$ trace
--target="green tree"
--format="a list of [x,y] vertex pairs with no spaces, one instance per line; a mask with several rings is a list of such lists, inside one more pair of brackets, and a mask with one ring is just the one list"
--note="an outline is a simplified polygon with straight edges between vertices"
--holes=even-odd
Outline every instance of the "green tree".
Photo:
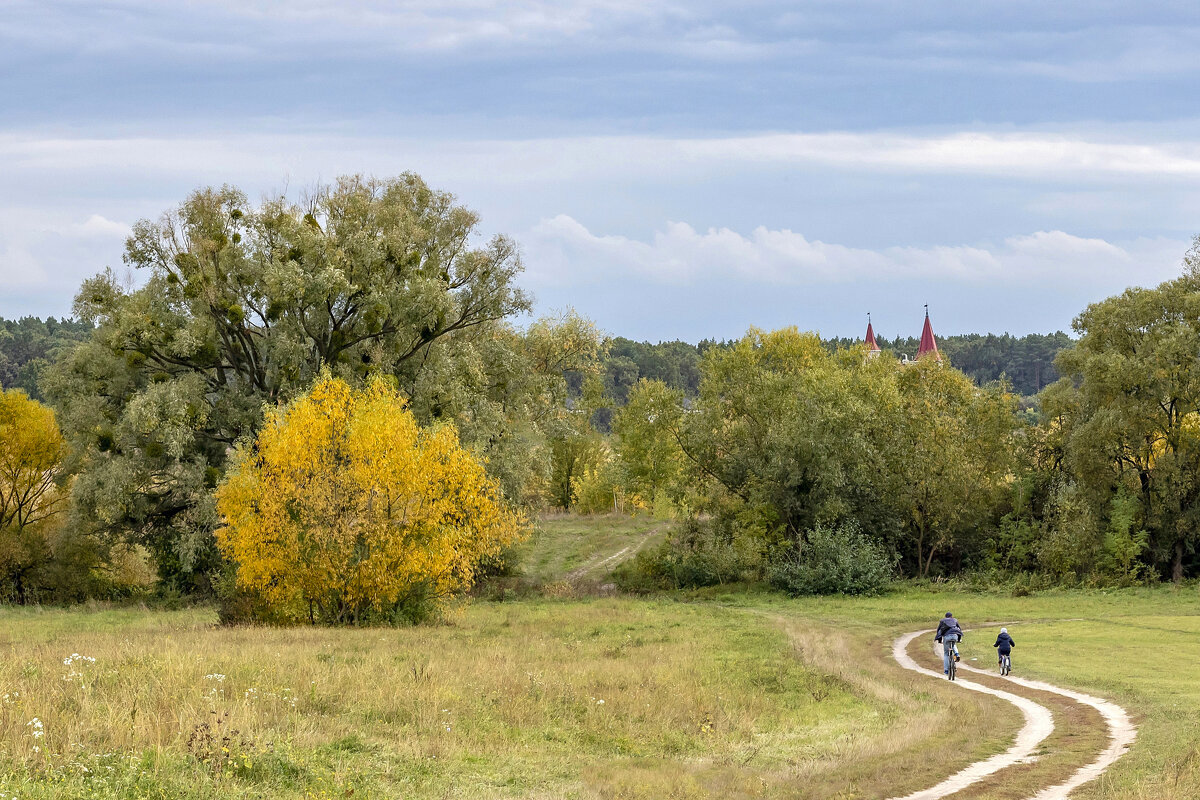
[[624,465],[630,492],[651,503],[662,493],[675,500],[682,496],[685,457],[680,447],[678,437],[684,410],[682,392],[670,389],[663,381],[642,379],[633,388],[628,397],[628,401],[615,415],[613,425],[619,456]]
[[1152,562],[1178,582],[1185,576],[1186,558],[1195,551],[1200,529],[1200,241],[1188,255],[1185,275],[1151,289],[1135,288],[1088,307],[1075,321],[1079,343],[1059,357],[1059,368],[1067,378],[1055,392],[1074,395],[1065,423],[1065,464],[1079,484],[1089,492],[1089,501],[1097,516],[1107,517],[1114,495],[1126,490],[1139,498],[1140,514],[1130,525],[1147,529]]
[[60,321],[51,316],[44,320],[26,316],[18,320],[7,320],[0,318],[0,386],[11,389],[16,388],[22,389],[31,399],[42,400],[38,383],[40,375],[61,351],[91,336],[92,328],[89,324],[67,320]]
[[455,374],[455,351],[485,352],[500,320],[529,309],[529,301],[513,281],[521,267],[515,245],[502,235],[475,247],[476,215],[410,173],[391,180],[344,178],[297,204],[280,196],[253,208],[243,193],[230,187],[201,190],[156,222],[139,221],[127,243],[124,260],[144,276],[138,288],[125,287],[111,271],[85,282],[76,300],[76,315],[97,326],[93,337],[58,361],[41,381],[83,457],[72,504],[78,523],[148,545],[166,575],[188,575],[216,564],[211,532],[218,523],[211,496],[234,442],[257,431],[263,408],[299,396],[323,367],[337,377],[358,381],[373,373],[390,375],[428,416],[438,416],[438,385],[426,370]]
[[1012,436],[1016,424],[1013,399],[1002,386],[993,385],[980,391],[966,376],[931,359],[898,369],[900,416],[886,466],[885,502],[894,502],[903,515],[920,576],[928,575],[935,557],[956,547],[963,536],[976,531],[997,506],[1006,474],[1012,469]]
[[584,384],[582,395],[571,403],[561,423],[555,426],[549,437],[551,464],[549,498],[554,506],[566,510],[573,506],[578,482],[589,472],[599,472],[609,460],[609,449],[592,422],[596,412],[608,404],[600,381],[594,376]]
[[708,481],[713,514],[738,516],[742,525],[764,530],[768,547],[803,560],[807,531],[853,521],[874,540],[903,555],[914,573],[926,575],[938,559],[958,567],[964,554],[984,545],[977,529],[991,523],[1004,492],[1016,424],[1014,399],[1001,384],[979,389],[962,373],[929,360],[906,366],[887,358],[869,358],[861,346],[830,352],[816,336],[789,329],[767,333],[754,331],[733,346],[710,350],[705,356],[700,394],[690,413],[679,415],[679,440],[694,479]]
[[553,462],[551,442],[563,439],[578,428],[580,417],[573,411],[578,402],[569,397],[567,374],[595,375],[603,348],[602,336],[593,323],[573,312],[539,319],[523,330],[498,322],[470,335],[454,334],[431,354],[413,388],[412,409],[424,425],[451,419],[458,428],[462,443],[486,459],[489,472],[499,480],[507,498],[530,505],[545,505],[549,496]]
[[791,543],[803,546],[803,533],[821,523],[835,523],[848,516],[858,518],[864,529],[885,540],[896,530],[895,519],[882,512],[874,489],[885,454],[882,438],[892,426],[889,411],[896,403],[880,402],[880,394],[894,386],[895,363],[866,358],[862,348],[830,353],[817,336],[788,329],[768,333],[753,330],[734,346],[708,349],[703,362],[700,394],[690,413],[683,415],[679,440],[696,478],[721,489],[739,514],[751,513],[770,535],[776,545]]

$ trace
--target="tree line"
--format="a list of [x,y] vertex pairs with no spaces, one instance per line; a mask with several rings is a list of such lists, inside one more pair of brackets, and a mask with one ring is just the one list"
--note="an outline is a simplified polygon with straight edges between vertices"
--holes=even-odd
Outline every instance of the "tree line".
[[694,522],[656,553],[644,553],[626,572],[631,583],[711,583],[740,577],[775,580],[792,591],[807,590],[832,580],[823,570],[837,568],[841,587],[874,585],[855,576],[861,567],[881,581],[889,563],[896,574],[921,578],[966,574],[1060,582],[1126,582],[1192,577],[1200,570],[1200,247],[1199,243],[1185,255],[1183,276],[1154,288],[1135,288],[1087,307],[1074,321],[1075,344],[1059,351],[1054,364],[1060,377],[1036,395],[1034,414],[1024,407],[1006,379],[979,386],[965,372],[929,358],[907,365],[885,355],[872,357],[861,344],[835,347],[794,329],[751,333],[730,347],[711,348],[700,361],[700,390],[693,401],[662,381],[642,380],[613,420],[614,439],[607,471],[634,495],[688,511]]
[[[1074,336],[951,336],[939,342],[948,359],[904,365],[893,354],[915,348],[915,340],[883,340],[884,355],[871,357],[860,342],[828,340],[795,329],[752,331],[737,341],[651,344],[607,338],[573,312],[517,326],[532,304],[516,283],[522,266],[515,243],[503,236],[476,241],[477,215],[409,173],[392,180],[346,177],[298,201],[278,196],[254,205],[234,187],[199,190],[160,218],[135,224],[123,260],[142,277],[132,288],[106,270],[81,285],[71,322],[24,320],[0,326],[5,402],[0,407],[0,592],[16,600],[74,599],[146,590],[228,594],[246,608],[285,582],[282,572],[252,583],[217,534],[235,513],[219,499],[236,475],[266,467],[266,433],[293,419],[345,418],[322,439],[301,430],[285,438],[326,454],[360,498],[304,510],[302,492],[273,511],[277,526],[305,519],[290,554],[315,546],[382,576],[401,551],[374,562],[370,532],[418,519],[381,500],[397,464],[465,457],[436,492],[407,502],[444,504],[424,536],[391,542],[441,541],[433,529],[468,537],[446,545],[475,559],[452,567],[459,580],[423,577],[425,587],[463,586],[504,559],[501,545],[518,537],[522,511],[551,507],[590,512],[652,513],[682,521],[670,542],[624,568],[631,588],[766,579],[790,591],[869,590],[892,576],[1031,575],[1050,581],[1125,581],[1189,577],[1200,567],[1200,260],[1190,251],[1180,279],[1092,304],[1074,322]],[[402,591],[334,598],[310,588],[288,594],[290,620],[311,600],[335,620],[397,614]],[[403,429],[419,432],[389,448],[386,463],[351,445],[359,431]],[[299,446],[279,454],[280,474],[305,474],[313,487],[337,482],[293,469]],[[329,398],[355,396],[374,386],[361,420]],[[471,528],[464,509],[486,507],[500,529]],[[425,431],[453,430],[435,457],[424,455]],[[270,525],[243,514],[249,534],[223,540],[252,544]],[[356,521],[327,538],[338,508]],[[276,507],[250,497],[241,509]],[[352,606],[367,595],[381,607]]]
[[[1061,377],[1054,363],[1059,353],[1073,345],[1072,337],[1061,331],[1051,334],[1029,334],[1019,337],[1008,334],[969,334],[939,337],[939,350],[946,360],[981,386],[1006,378],[1012,391],[1023,397],[1032,397]],[[706,352],[715,347],[731,347],[735,342],[707,339],[695,345],[680,341],[639,342],[618,336],[611,338],[601,364],[606,391],[616,405],[624,405],[633,387],[642,379],[660,381],[691,399],[699,395],[701,378],[700,364]],[[914,337],[876,338],[885,355],[894,358],[915,357],[920,341]],[[822,339],[823,345],[831,350],[852,348],[862,341],[846,337]],[[581,383],[577,380],[572,387],[578,393]]]

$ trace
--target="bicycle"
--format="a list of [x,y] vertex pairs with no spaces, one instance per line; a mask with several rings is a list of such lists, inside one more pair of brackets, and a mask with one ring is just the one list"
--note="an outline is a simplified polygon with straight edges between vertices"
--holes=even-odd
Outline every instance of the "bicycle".
[[1006,654],[1000,656],[1000,673],[1003,677],[1009,675],[1011,671],[1011,656]]
[[948,668],[947,677],[949,681],[956,681],[957,668],[956,664],[959,657],[957,646],[957,643],[952,642],[950,645],[950,657],[948,660]]

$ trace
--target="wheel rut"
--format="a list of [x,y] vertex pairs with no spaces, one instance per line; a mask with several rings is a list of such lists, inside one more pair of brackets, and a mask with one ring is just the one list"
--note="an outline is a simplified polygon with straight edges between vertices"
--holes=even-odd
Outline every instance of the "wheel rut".
[[[1050,695],[1057,701],[1075,703],[1088,707],[1088,713],[1094,721],[1097,714],[1107,728],[1107,745],[1088,763],[1074,770],[1067,779],[1054,782],[1026,795],[1027,800],[1064,800],[1077,788],[1097,778],[1129,749],[1137,733],[1125,709],[1110,701],[1044,682],[1010,676],[1006,677],[959,662],[959,678],[954,684],[962,689],[991,695],[1011,703],[1021,710],[1025,722],[1007,751],[970,765],[935,785],[891,800],[932,800],[961,793],[965,796],[996,783],[995,774],[1011,767],[1036,761],[1039,748],[1055,731],[1055,717],[1043,696]],[[910,644],[919,637],[934,633],[931,629],[902,635],[893,644],[893,657],[901,667],[940,680],[946,680],[942,672],[920,665],[908,652]],[[986,682],[963,677],[964,672],[981,676]],[[940,645],[935,645],[936,661],[941,662]],[[1041,703],[1028,694],[1043,698]]]

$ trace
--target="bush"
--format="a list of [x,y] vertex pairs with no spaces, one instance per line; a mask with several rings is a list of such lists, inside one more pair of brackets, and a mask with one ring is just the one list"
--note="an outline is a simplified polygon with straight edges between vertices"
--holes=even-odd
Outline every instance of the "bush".
[[655,549],[643,551],[634,559],[623,564],[613,572],[614,580],[621,589],[632,592],[646,592],[664,589],[691,588],[716,585],[757,578],[761,574],[763,563],[761,538],[741,532],[732,521],[721,519],[700,520],[693,518],[682,523],[675,535]]
[[882,546],[872,541],[863,534],[857,523],[850,521],[833,528],[819,524],[805,535],[806,544],[798,551],[793,550],[784,558],[772,565],[769,576],[772,585],[793,595],[824,595],[837,594],[860,595],[876,594],[889,583],[894,573],[896,561]]
[[270,410],[254,447],[239,446],[226,482],[218,489],[217,502],[226,524],[216,533],[220,550],[236,567],[234,587],[224,586],[228,620],[244,614],[267,621],[318,622],[329,624],[413,623],[432,616],[441,599],[471,586],[484,558],[495,556],[519,537],[524,520],[505,505],[498,486],[477,459],[460,446],[454,426],[421,429],[397,392],[379,378],[358,392],[340,380],[325,376],[305,395],[281,410]]

